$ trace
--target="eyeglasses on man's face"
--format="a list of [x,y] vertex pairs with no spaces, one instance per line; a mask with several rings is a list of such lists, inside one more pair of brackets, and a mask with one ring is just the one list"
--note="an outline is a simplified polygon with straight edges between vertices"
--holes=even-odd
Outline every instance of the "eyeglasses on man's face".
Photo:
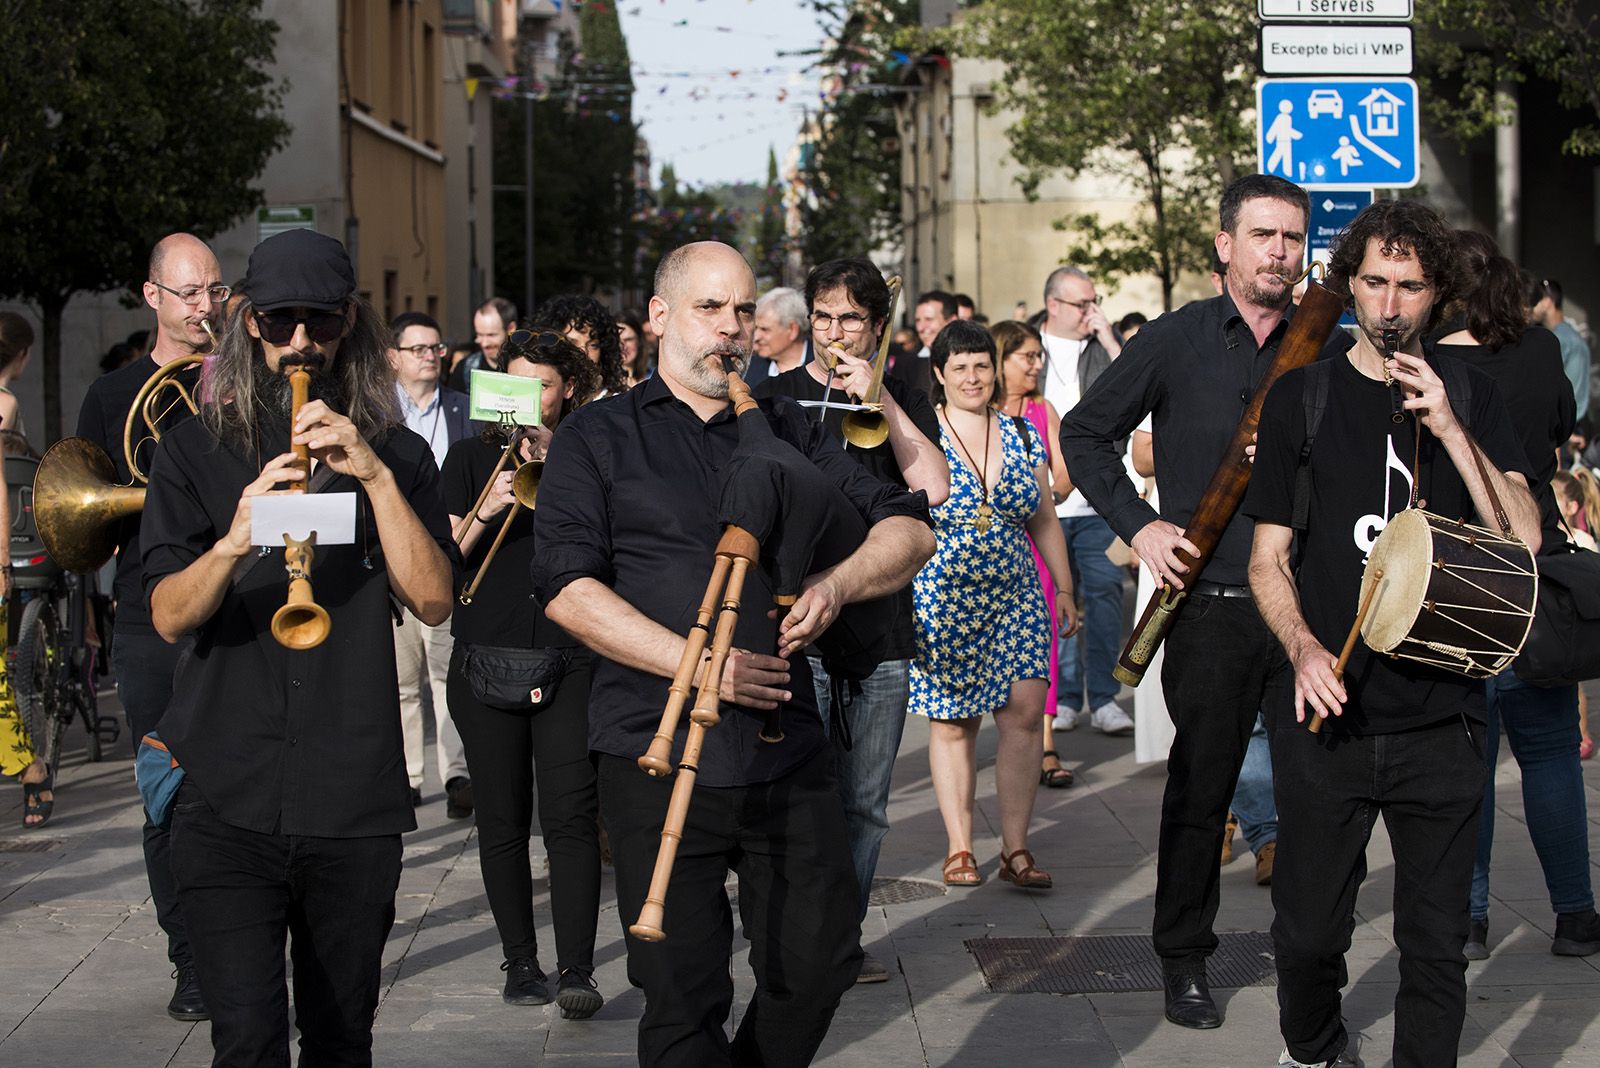
[[161,290],[175,296],[186,305],[197,306],[206,297],[213,303],[220,304],[226,301],[231,294],[231,286],[219,284],[204,287],[198,286],[189,286],[182,289],[174,289],[151,279],[151,283]]
[[399,351],[406,353],[419,360],[424,359],[430,356],[443,357],[448,350],[448,346],[442,342],[431,344],[420,344],[409,346],[399,347]]
[[847,312],[837,316],[821,311],[812,313],[811,322],[814,331],[824,333],[832,329],[836,321],[843,332],[851,334],[858,333],[864,329],[867,323],[867,318],[855,312]]
[[1076,309],[1081,314],[1086,315],[1090,309],[1094,307],[1097,302],[1097,298],[1093,297],[1083,300],[1070,300],[1060,296],[1054,296],[1049,299]]

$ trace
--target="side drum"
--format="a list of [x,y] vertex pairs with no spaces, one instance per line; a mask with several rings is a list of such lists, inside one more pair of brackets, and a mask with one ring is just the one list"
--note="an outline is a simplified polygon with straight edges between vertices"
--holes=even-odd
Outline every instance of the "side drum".
[[1376,580],[1379,587],[1360,633],[1372,650],[1478,678],[1494,675],[1510,665],[1528,636],[1537,599],[1538,573],[1527,545],[1493,530],[1410,508],[1391,519],[1374,546],[1363,576],[1363,592]]

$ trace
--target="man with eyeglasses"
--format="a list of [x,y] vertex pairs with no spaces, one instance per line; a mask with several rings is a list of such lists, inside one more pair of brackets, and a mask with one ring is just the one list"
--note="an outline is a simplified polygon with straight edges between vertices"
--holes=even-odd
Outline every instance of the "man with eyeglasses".
[[[160,240],[152,251],[142,297],[156,317],[156,339],[148,358],[142,357],[93,381],[80,408],[76,434],[97,443],[111,457],[119,483],[133,483],[123,448],[125,423],[138,391],[159,368],[177,359],[210,353],[214,347],[204,323],[220,336],[230,287],[222,283],[219,262],[205,243],[189,234],[175,233]],[[172,697],[174,670],[188,643],[168,644],[153,629],[142,582],[140,539],[142,512],[135,512],[118,521],[116,569],[113,590],[117,608],[112,635],[112,668],[134,746],[158,725]],[[171,870],[169,831],[146,820],[143,831],[146,872],[158,922],[167,936],[167,949],[176,985],[166,1010],[175,1020],[196,1021],[210,1018],[196,976],[185,923]],[[137,464],[148,473],[155,453],[154,440],[142,414],[134,419]],[[161,431],[168,431],[191,415],[187,407],[177,403],[158,418]],[[197,394],[199,365],[181,371],[176,380]]]
[[[890,292],[876,266],[860,257],[823,262],[808,275],[805,288],[815,360],[760,383],[753,391],[758,398],[779,395],[795,398],[855,462],[882,481],[925,493],[931,508],[948,497],[950,473],[940,441],[938,418],[927,396],[899,379],[885,378],[880,396],[888,437],[883,443],[865,450],[845,441],[842,426],[847,407],[853,407],[869,390],[880,336],[890,325]],[[820,714],[828,722],[839,787],[845,810],[847,839],[860,891],[860,919],[866,917],[872,881],[882,842],[888,830],[887,809],[891,775],[904,728],[909,692],[909,664],[916,651],[910,586],[896,593],[897,621],[877,670],[854,686],[832,677],[814,648],[807,651]],[[883,963],[864,952],[857,983],[886,982],[889,972]]]
[[[1115,538],[1111,528],[1076,487],[1064,498],[1057,496],[1056,513],[1068,546],[1075,583],[1084,603],[1081,634],[1062,638],[1060,650],[1060,680],[1054,730],[1074,730],[1083,711],[1089,710],[1091,726],[1109,735],[1128,735],[1135,723],[1115,701],[1121,687],[1112,674],[1122,634],[1123,570],[1105,555]],[[1094,284],[1087,274],[1077,267],[1063,266],[1049,274],[1044,289],[1046,317],[1041,325],[1041,338],[1046,357],[1042,377],[1046,399],[1065,417],[1121,351],[1121,343],[1099,305]]]
[[[290,1024],[285,949],[293,963],[293,1016],[304,1064],[369,1065],[383,947],[394,920],[404,832],[416,828],[404,767],[390,608],[395,599],[427,624],[439,625],[451,614],[454,548],[434,458],[423,440],[403,426],[386,355],[388,328],[356,290],[354,269],[341,243],[325,235],[298,228],[267,238],[251,254],[241,302],[211,366],[199,414],[164,436],[153,466],[143,525],[144,575],[154,628],[171,642],[193,633],[194,647],[180,662],[160,734],[185,774],[172,806],[172,865],[212,1023],[215,1065],[289,1064]],[[353,543],[316,545],[310,578],[331,625],[327,639],[309,649],[288,649],[271,636],[270,621],[287,596],[284,549],[255,546],[251,518],[265,496],[302,479],[306,494],[352,496]],[[312,367],[310,401],[295,413],[284,369],[293,362]],[[291,445],[306,447],[311,462],[301,462]]]
[[[474,812],[471,785],[462,743],[446,704],[446,683],[453,644],[448,623],[432,628],[407,611],[397,623],[394,632],[406,766],[413,806],[420,805],[425,774],[424,716],[421,687],[425,680],[430,689],[434,716],[438,773],[446,795],[446,815],[453,819],[465,819]],[[446,350],[438,323],[424,312],[406,311],[389,323],[392,342],[386,353],[395,374],[400,405],[406,426],[426,440],[440,469],[451,445],[473,433],[467,395],[439,385],[441,362]]]

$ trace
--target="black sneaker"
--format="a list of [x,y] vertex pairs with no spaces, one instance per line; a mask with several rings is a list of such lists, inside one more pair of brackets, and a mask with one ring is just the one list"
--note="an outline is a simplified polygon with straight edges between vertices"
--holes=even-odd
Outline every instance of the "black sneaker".
[[421,807],[422,802],[422,792],[420,787],[410,787],[410,797],[413,808]]
[[191,962],[178,965],[172,976],[176,981],[174,993],[167,1007],[167,1013],[173,1019],[186,1022],[208,1021],[211,1017],[202,996],[196,971]]
[[446,816],[451,819],[465,819],[473,814],[474,806],[471,780],[463,776],[458,776],[450,779],[445,785],[447,800]]
[[1591,909],[1583,913],[1558,914],[1556,932],[1552,944],[1552,954],[1566,956],[1588,956],[1600,951],[1600,917]]
[[586,1019],[594,1015],[604,1004],[604,998],[598,991],[591,970],[575,967],[560,971],[556,999],[563,1018],[577,1020]]
[[505,961],[501,966],[501,970],[507,973],[502,998],[507,1004],[524,1005],[542,1005],[550,1003],[551,998],[544,974],[536,959],[531,957],[517,957]]
[[1467,960],[1472,961],[1486,960],[1491,955],[1487,946],[1488,929],[1487,920],[1480,921],[1470,920],[1469,936],[1463,948],[1463,953]]

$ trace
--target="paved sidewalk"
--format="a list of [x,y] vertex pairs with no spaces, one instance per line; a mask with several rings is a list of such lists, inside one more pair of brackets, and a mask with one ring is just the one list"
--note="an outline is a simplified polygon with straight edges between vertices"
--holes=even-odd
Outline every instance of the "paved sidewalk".
[[[1061,995],[990,993],[963,941],[989,937],[1148,933],[1162,770],[1133,764],[1130,739],[1109,739],[1086,728],[1056,737],[1082,784],[1068,791],[1040,791],[1033,847],[1041,865],[1055,873],[1055,891],[1033,895],[997,882],[992,728],[981,734],[977,855],[988,881],[977,889],[872,910],[866,932],[868,950],[891,966],[891,982],[848,992],[818,1062],[828,1067],[919,1068],[952,1064],[1061,1067],[1271,1066],[1279,1050],[1272,987],[1217,991],[1228,1018],[1221,1030],[1194,1033],[1163,1022],[1160,994]],[[7,978],[0,986],[0,1065],[138,1068],[210,1064],[209,1026],[180,1024],[165,1017],[169,968],[145,884],[127,740],[101,765],[70,757],[58,790],[57,815],[43,832],[21,833],[19,790],[7,784],[0,819],[0,924]],[[608,874],[596,978],[609,1002],[590,1022],[566,1022],[551,1008],[517,1008],[501,1003],[498,942],[484,897],[471,822],[446,821],[438,785],[430,783],[419,830],[407,838],[396,925],[386,954],[385,993],[376,1026],[376,1063],[385,1066],[486,1065],[621,1066],[633,1063],[640,994],[627,987],[617,911]],[[1516,769],[1502,747],[1491,961],[1473,966],[1461,1063],[1472,1068],[1600,1065],[1600,959],[1557,959],[1547,952],[1553,920],[1524,826]],[[1375,836],[1350,959],[1349,1021],[1366,1039],[1368,1065],[1387,1064],[1397,975],[1390,906],[1392,865],[1381,827]],[[881,876],[936,879],[945,844],[927,773],[925,723],[912,717],[898,764]],[[1224,872],[1218,931],[1265,931],[1271,918],[1269,891],[1254,886],[1252,859],[1243,853]],[[1591,826],[1600,826],[1600,760],[1585,765]],[[536,864],[543,945],[551,946],[547,887]],[[742,945],[733,960],[741,1005],[751,986]]]

